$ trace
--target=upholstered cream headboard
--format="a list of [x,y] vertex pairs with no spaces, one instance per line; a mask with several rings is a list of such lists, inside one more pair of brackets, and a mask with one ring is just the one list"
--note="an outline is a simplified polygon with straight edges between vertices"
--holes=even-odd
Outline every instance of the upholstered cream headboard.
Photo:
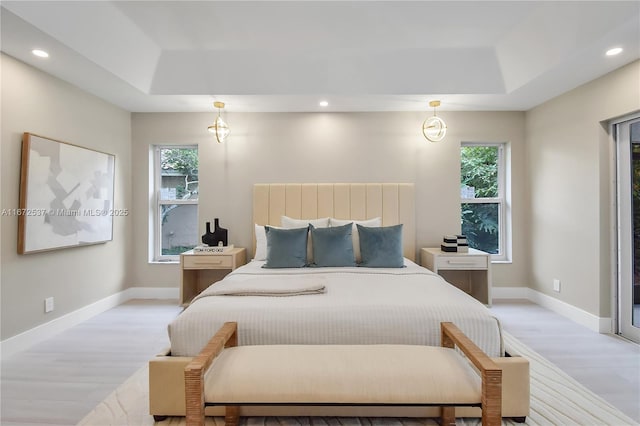
[[255,184],[253,194],[253,222],[259,225],[267,225],[280,226],[283,215],[299,219],[310,219],[326,217],[359,220],[382,217],[383,227],[403,223],[403,235],[404,257],[415,261],[416,254],[415,243],[416,238],[415,215],[414,184],[410,183],[310,183],[306,184],[289,183],[285,184]]

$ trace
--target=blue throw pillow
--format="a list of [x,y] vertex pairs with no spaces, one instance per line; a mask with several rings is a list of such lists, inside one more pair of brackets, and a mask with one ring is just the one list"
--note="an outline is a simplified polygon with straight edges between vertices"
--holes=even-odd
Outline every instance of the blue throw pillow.
[[404,263],[402,239],[402,224],[384,227],[368,227],[357,225],[359,236],[362,262],[358,265],[368,267],[397,268],[404,268]]
[[310,227],[312,241],[314,261],[313,266],[324,267],[333,267],[356,266],[352,238],[352,223],[349,224],[341,226],[325,228],[315,228],[312,224]]
[[265,226],[265,231],[267,243],[267,249],[266,262],[263,268],[297,268],[306,266],[308,227],[303,228],[287,229],[274,228],[269,226]]

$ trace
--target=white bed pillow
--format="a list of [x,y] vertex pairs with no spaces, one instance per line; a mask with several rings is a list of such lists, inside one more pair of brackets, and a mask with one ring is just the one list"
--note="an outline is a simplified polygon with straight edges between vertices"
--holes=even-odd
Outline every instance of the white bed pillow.
[[261,225],[254,224],[255,228],[256,248],[255,246],[254,260],[265,261],[267,256],[267,243],[266,236],[265,227]]
[[286,229],[300,228],[307,227],[310,223],[316,228],[325,228],[330,226],[329,223],[330,220],[329,217],[324,218],[312,219],[296,219],[286,216],[281,216],[281,226]]
[[[325,228],[329,227],[329,217],[324,218],[312,219],[296,219],[286,216],[281,216],[281,226],[286,229],[302,228],[307,227],[311,224],[316,228]],[[313,263],[313,249],[311,236],[309,234],[307,242],[307,263]]]
[[361,263],[361,254],[359,236],[357,228],[357,225],[368,227],[382,227],[382,221],[381,217],[377,217],[372,219],[364,220],[354,220],[342,219],[330,218],[329,221],[331,227],[338,226],[343,226],[349,223],[353,223],[352,235],[353,247],[357,263]]

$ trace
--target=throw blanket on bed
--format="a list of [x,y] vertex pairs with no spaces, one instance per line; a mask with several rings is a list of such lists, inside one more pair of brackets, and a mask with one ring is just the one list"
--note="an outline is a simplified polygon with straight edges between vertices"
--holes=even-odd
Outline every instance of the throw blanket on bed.
[[284,276],[282,277],[250,277],[236,281],[222,281],[212,285],[195,298],[194,301],[200,298],[208,296],[268,296],[272,297],[277,296],[290,296],[319,294],[324,293],[326,289],[324,277],[305,276],[299,277]]

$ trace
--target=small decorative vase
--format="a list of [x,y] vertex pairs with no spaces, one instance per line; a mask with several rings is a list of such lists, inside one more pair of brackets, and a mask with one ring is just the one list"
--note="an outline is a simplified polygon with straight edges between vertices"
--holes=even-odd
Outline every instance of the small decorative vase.
[[202,242],[210,246],[228,246],[228,230],[219,226],[219,219],[215,217],[214,222],[214,230],[215,231],[211,232],[210,222],[206,222],[206,233],[202,237]]
[[206,233],[202,235],[202,243],[207,245],[210,246],[214,246],[214,235],[211,231],[211,224],[210,222],[206,222]]
[[215,217],[214,222],[214,230],[213,234],[214,238],[214,245],[228,246],[228,230],[219,226],[219,219]]

